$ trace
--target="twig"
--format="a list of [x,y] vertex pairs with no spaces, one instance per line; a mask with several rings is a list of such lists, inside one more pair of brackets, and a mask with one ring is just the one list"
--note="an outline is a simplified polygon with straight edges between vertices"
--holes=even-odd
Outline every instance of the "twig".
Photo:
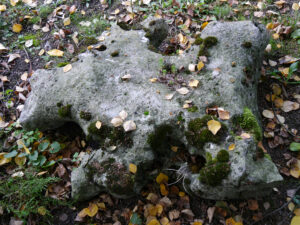
[[28,73],[30,76],[32,72],[32,66],[31,61],[29,55],[24,46],[23,47],[23,48],[26,54],[29,61],[29,67],[30,65]]

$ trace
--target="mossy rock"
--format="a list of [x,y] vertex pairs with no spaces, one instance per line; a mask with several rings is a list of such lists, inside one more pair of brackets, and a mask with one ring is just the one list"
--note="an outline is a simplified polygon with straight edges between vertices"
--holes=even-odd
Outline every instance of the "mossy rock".
[[168,137],[171,136],[172,132],[173,132],[173,128],[169,125],[161,125],[155,129],[155,132],[151,133],[148,137],[147,141],[150,146],[152,149],[157,150],[162,146],[168,142]]
[[199,48],[198,56],[209,56],[208,50],[207,49],[217,44],[218,41],[216,37],[210,36],[209,36],[204,39],[198,38],[196,39],[195,44],[200,45],[200,50]]
[[243,114],[233,119],[233,123],[237,126],[239,126],[243,129],[253,134],[256,141],[258,141],[262,140],[262,136],[263,137],[261,128],[256,117],[248,107],[245,107],[244,110]]
[[229,154],[227,150],[222,149],[222,150],[219,151],[216,157],[217,161],[220,162],[228,162],[229,160]]
[[206,115],[201,118],[197,118],[189,122],[188,127],[188,131],[186,132],[186,136],[189,143],[199,149],[202,149],[205,144],[205,143],[210,142],[215,143],[219,143],[227,132],[227,128],[225,124],[221,123],[221,128],[215,136],[207,127],[207,122],[211,120],[219,120],[215,117],[210,115]]

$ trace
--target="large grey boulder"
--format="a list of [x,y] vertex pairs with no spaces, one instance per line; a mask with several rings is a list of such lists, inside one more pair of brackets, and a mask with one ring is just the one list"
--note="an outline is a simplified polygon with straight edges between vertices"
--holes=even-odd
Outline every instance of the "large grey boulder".
[[[171,56],[164,56],[148,49],[148,41],[143,30],[124,31],[114,24],[111,29],[110,35],[106,37],[99,49],[79,55],[79,61],[72,64],[73,68],[65,74],[61,68],[36,71],[30,81],[32,90],[20,118],[21,124],[28,129],[45,129],[56,128],[69,121],[77,123],[90,138],[99,141],[101,148],[84,158],[80,166],[72,172],[72,194],[75,199],[82,200],[90,198],[104,190],[123,199],[138,193],[145,183],[156,175],[163,168],[177,167],[179,175],[183,177],[183,185],[187,191],[205,198],[218,199],[247,197],[264,194],[281,179],[276,167],[268,157],[257,157],[257,142],[260,138],[256,91],[263,51],[268,41],[268,35],[264,28],[249,21],[225,23],[211,22],[201,33],[202,38],[213,36],[217,38],[217,44],[207,49],[209,57],[204,69],[199,72],[186,73],[184,69],[178,70],[176,76],[168,74],[154,83],[148,80],[159,77],[162,60],[179,68],[188,68],[188,65],[198,63],[199,46],[195,45],[181,55]],[[235,149],[229,152],[229,162],[225,162],[230,171],[215,186],[199,180],[199,171],[192,172],[190,162],[180,155],[197,156],[204,158],[215,158],[220,149],[227,149],[235,143]],[[230,119],[222,121],[222,128],[215,136],[211,133],[207,133],[207,139],[203,141],[199,135],[207,132],[206,121],[218,118],[210,116],[203,119],[207,106],[222,107],[230,112]],[[126,132],[122,126],[116,128],[110,123],[114,118],[121,122],[119,113],[123,111],[121,116],[128,115],[123,121],[123,125],[132,123],[131,130]],[[243,115],[245,106],[253,112],[252,119],[256,125],[256,130],[245,125],[246,121]],[[204,122],[198,131],[193,125],[200,117]],[[195,79],[199,81],[199,87],[193,88],[188,86],[189,82]],[[134,174],[129,171],[129,164],[137,165],[137,172]],[[182,107],[187,102],[194,105],[193,110],[187,110]],[[251,137],[244,139],[238,137],[243,132],[251,133]],[[188,88],[188,93],[182,94],[178,90],[184,87]],[[172,145],[179,147],[178,153],[171,150]],[[175,94],[170,100],[165,99],[165,95]],[[122,79],[123,75],[131,75],[131,79]],[[171,81],[167,86],[164,81]]]

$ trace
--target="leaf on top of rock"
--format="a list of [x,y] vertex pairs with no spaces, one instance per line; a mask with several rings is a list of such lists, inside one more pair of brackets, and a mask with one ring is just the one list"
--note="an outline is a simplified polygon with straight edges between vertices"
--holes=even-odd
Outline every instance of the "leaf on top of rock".
[[125,120],[127,118],[128,114],[125,110],[122,110],[119,114],[120,118],[123,120]]
[[221,123],[219,121],[213,120],[209,120],[207,123],[208,128],[215,136],[217,133],[221,128]]
[[124,81],[126,81],[130,80],[132,76],[129,74],[127,74],[123,76],[120,78]]
[[124,121],[123,127],[125,131],[126,132],[127,132],[131,131],[136,130],[136,124],[133,122],[135,121],[129,120],[125,122]]
[[21,24],[13,24],[13,29],[12,27],[13,32],[18,33],[20,33],[22,31],[23,27]]
[[129,171],[134,174],[137,172],[137,166],[134,164],[130,163],[129,166]]
[[175,93],[171,93],[166,95],[165,96],[166,101],[167,100],[171,100],[173,97]]
[[67,65],[63,67],[63,72],[65,72],[65,73],[71,70],[72,69],[72,65],[71,64],[67,64]]
[[115,127],[118,127],[122,125],[123,123],[123,122],[122,118],[118,117],[116,117],[111,120],[111,124]]
[[189,93],[189,91],[186,87],[182,87],[182,88],[175,90],[180,94],[185,95]]
[[221,120],[229,120],[230,119],[230,115],[229,111],[225,110],[222,108],[218,107],[217,112],[218,110],[218,115]]
[[198,87],[199,81],[195,79],[191,79],[193,80],[190,80],[189,85],[190,87],[194,88]]
[[234,144],[230,144],[228,148],[229,151],[231,151],[235,149],[235,144],[233,143]]
[[64,52],[60,50],[56,49],[52,49],[52,50],[47,51],[47,54],[51,56],[62,57],[64,54]]
[[101,121],[97,121],[95,124],[95,127],[98,129],[100,129],[102,125]]
[[201,60],[197,65],[198,72],[199,71],[201,71],[204,66],[204,64]]

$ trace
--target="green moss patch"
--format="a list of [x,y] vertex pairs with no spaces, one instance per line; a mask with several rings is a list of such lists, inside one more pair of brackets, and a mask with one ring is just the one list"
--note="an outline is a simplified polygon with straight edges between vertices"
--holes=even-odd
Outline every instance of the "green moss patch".
[[81,111],[80,114],[80,118],[87,121],[90,121],[92,117],[91,113],[83,111]]
[[200,45],[200,50],[199,48],[198,56],[208,56],[208,52],[207,49],[217,44],[218,41],[216,37],[210,36],[203,39],[202,39],[199,37],[196,39],[195,44]]
[[58,115],[63,118],[71,118],[71,109],[72,105],[68,104],[69,105],[63,106],[63,105],[59,107],[58,111]]
[[206,184],[213,186],[221,184],[222,180],[226,178],[228,175],[230,171],[229,159],[229,155],[228,151],[224,150],[220,150],[217,155],[217,157],[213,159],[209,153],[208,153],[206,158],[207,162],[204,167],[200,170],[200,175],[199,177],[200,181]]
[[245,107],[244,110],[243,114],[233,119],[233,121],[236,126],[240,126],[243,129],[253,134],[256,141],[258,141],[262,140],[262,131],[257,119],[250,109],[247,107]]
[[186,132],[186,136],[189,143],[199,149],[202,149],[205,143],[210,142],[215,143],[219,143],[227,132],[227,128],[226,128],[225,124],[221,123],[221,128],[216,135],[213,135],[213,133],[207,129],[207,122],[210,120],[219,120],[215,117],[210,115],[206,115],[201,118],[197,118],[193,120],[190,121],[188,125],[188,131]]

